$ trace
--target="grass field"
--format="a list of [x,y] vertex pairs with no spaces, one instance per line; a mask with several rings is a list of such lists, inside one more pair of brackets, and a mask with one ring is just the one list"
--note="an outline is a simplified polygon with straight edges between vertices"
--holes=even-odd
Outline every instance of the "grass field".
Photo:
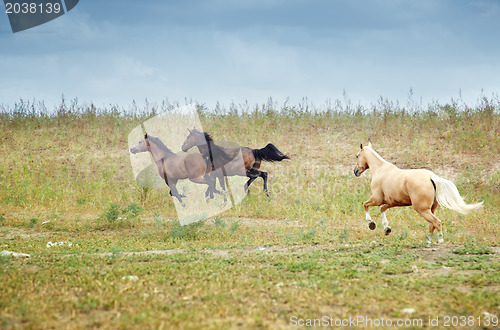
[[[500,101],[485,98],[472,107],[456,103],[404,108],[383,100],[369,109],[338,101],[320,108],[306,104],[279,106],[271,101],[258,106],[238,105],[199,110],[204,127],[217,140],[233,141],[244,147],[263,148],[269,141],[291,157],[290,161],[262,164],[269,174],[270,198],[262,192],[262,180],[257,178],[243,202],[213,219],[182,227],[175,219],[175,207],[166,189],[146,189],[136,186],[130,165],[127,136],[134,127],[157,113],[173,108],[169,105],[99,109],[91,105],[63,101],[55,112],[47,111],[43,105],[21,101],[13,107],[0,107],[0,250],[30,254],[26,257],[0,256],[0,328],[287,328],[302,324],[317,327],[358,317],[360,327],[385,327],[402,319],[409,328],[429,328],[431,319],[454,328],[493,328],[500,314],[500,245]],[[425,246],[426,221],[410,208],[391,209],[386,213],[393,232],[384,237],[378,207],[370,211],[378,229],[368,230],[362,204],[370,196],[370,171],[357,178],[352,173],[359,144],[370,141],[383,158],[403,168],[427,168],[455,183],[467,202],[485,201],[482,210],[465,216],[439,207],[438,216],[443,222],[445,244]]]

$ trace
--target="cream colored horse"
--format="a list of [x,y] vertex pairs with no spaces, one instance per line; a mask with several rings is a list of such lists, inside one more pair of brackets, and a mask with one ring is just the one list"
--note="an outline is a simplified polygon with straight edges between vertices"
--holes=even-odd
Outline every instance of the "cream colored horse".
[[383,159],[372,147],[371,143],[364,147],[361,143],[361,149],[357,155],[357,162],[353,173],[359,177],[364,171],[370,168],[372,172],[371,191],[371,196],[364,204],[366,215],[370,230],[374,230],[376,226],[368,212],[369,206],[381,206],[382,223],[384,227],[385,234],[388,235],[391,231],[385,212],[390,208],[398,206],[412,206],[423,218],[429,222],[429,233],[426,239],[430,245],[434,229],[438,232],[438,242],[443,244],[443,238],[441,222],[435,215],[438,204],[461,213],[466,214],[482,206],[482,202],[470,205],[466,204],[460,195],[457,188],[451,181],[444,179],[425,169],[416,169],[404,170],[399,168]]

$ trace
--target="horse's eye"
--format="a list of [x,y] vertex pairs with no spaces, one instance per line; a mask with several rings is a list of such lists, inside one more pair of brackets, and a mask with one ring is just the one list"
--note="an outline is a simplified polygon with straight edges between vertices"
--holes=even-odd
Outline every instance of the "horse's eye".
[[355,157],[358,158],[358,156]]

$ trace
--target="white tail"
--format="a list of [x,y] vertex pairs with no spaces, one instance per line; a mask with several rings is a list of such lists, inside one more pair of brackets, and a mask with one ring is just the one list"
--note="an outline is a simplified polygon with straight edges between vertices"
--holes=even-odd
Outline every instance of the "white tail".
[[483,202],[478,203],[474,204],[466,204],[463,199],[460,195],[458,190],[454,183],[450,181],[433,174],[431,177],[431,179],[434,183],[436,187],[436,199],[441,206],[448,208],[463,214],[466,214],[483,206]]

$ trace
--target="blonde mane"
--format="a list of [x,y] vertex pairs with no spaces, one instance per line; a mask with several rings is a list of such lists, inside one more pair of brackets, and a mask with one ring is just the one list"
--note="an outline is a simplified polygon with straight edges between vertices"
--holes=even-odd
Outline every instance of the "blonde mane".
[[362,148],[366,148],[366,149],[371,151],[379,160],[385,163],[391,164],[391,163],[387,161],[383,158],[370,146],[365,146]]

